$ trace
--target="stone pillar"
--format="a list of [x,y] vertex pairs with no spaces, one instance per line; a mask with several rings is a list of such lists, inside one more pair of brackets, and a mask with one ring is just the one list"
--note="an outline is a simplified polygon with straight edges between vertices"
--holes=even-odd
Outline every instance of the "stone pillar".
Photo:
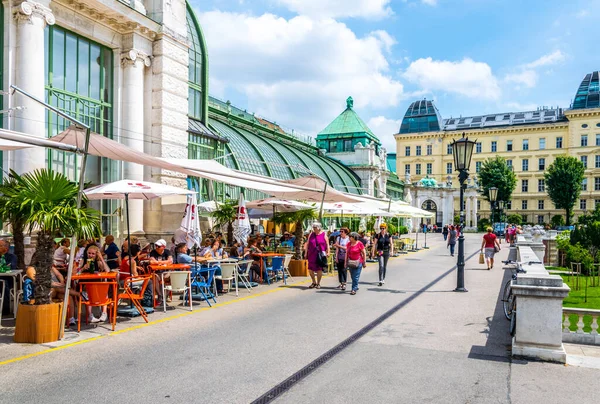
[[477,204],[478,200],[477,195],[476,193],[473,199],[472,219],[473,226],[476,230],[478,226],[477,212],[478,214]]
[[[144,74],[145,68],[151,65],[150,57],[142,51],[133,48],[121,54],[121,64],[123,71],[122,100],[121,105],[122,118],[121,127],[121,143],[144,153]],[[129,220],[131,233],[143,233],[143,200],[129,200]],[[123,179],[144,181],[144,166],[135,163],[125,162],[123,166]]]
[[466,196],[466,222],[465,224],[467,228],[470,228],[471,226],[471,211],[472,197],[468,196]]
[[[16,21],[16,35],[15,84],[22,89],[41,100],[45,100],[45,75],[44,58],[45,51],[44,28],[55,23],[55,18],[47,4],[30,1],[24,1],[13,8],[14,17]],[[14,119],[14,130],[33,136],[43,138],[47,137],[45,126],[45,108],[40,104],[22,95],[15,93],[13,107],[22,106],[26,108],[16,112]],[[12,166],[19,174],[36,169],[46,167],[46,149],[35,147],[14,151]]]

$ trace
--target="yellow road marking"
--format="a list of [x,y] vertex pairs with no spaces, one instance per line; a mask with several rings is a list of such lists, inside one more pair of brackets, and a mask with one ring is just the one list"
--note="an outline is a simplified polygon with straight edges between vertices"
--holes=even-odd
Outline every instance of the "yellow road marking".
[[202,312],[215,308],[221,307],[266,295],[287,289],[291,286],[296,286],[308,283],[311,280],[305,280],[288,285],[279,287],[243,297],[239,297],[229,301],[213,304],[212,307],[203,307],[192,311],[188,311],[175,315],[136,325],[104,335],[97,336],[51,348],[41,351],[6,360],[0,362],[0,366],[21,361],[38,356],[61,350],[86,343],[102,339],[106,337],[119,335],[131,331],[153,325],[162,323]]

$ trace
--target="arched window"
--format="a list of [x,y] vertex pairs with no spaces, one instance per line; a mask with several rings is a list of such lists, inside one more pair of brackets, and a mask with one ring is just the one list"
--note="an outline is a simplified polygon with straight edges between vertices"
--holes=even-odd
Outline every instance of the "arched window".
[[208,118],[208,82],[207,73],[208,61],[205,41],[199,24],[193,10],[188,2],[186,2],[186,11],[189,47],[189,73],[188,77],[189,93],[188,103],[189,107],[188,113],[190,117],[200,120],[206,125]]

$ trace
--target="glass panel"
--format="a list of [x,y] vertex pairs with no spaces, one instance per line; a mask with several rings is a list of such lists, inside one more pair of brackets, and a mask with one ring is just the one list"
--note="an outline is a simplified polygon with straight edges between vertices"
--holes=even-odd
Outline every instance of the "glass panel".
[[79,42],[78,50],[79,48],[78,63],[78,94],[85,96],[89,96],[89,77],[90,71],[89,56],[89,43],[83,40]]
[[64,46],[65,36],[64,32],[55,29],[53,32],[52,47],[53,45],[52,66],[52,86],[60,89],[64,89],[64,78],[65,74],[64,59]]
[[90,95],[89,93],[90,98],[100,99],[101,73],[101,49],[98,45],[92,44],[90,48]]
[[65,58],[66,64],[65,90],[73,93],[77,93],[77,39],[75,35],[67,33],[66,38]]

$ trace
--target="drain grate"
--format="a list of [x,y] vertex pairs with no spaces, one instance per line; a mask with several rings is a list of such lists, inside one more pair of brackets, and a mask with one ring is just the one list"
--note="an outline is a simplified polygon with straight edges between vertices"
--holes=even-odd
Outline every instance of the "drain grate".
[[[292,387],[331,359],[354,342],[383,322],[437,283],[455,270],[456,266],[450,269],[432,281],[421,289],[398,304],[334,347],[320,356],[316,359],[253,401],[252,404],[266,404],[271,402],[283,394]],[[480,252],[476,251],[464,260],[466,261]]]

